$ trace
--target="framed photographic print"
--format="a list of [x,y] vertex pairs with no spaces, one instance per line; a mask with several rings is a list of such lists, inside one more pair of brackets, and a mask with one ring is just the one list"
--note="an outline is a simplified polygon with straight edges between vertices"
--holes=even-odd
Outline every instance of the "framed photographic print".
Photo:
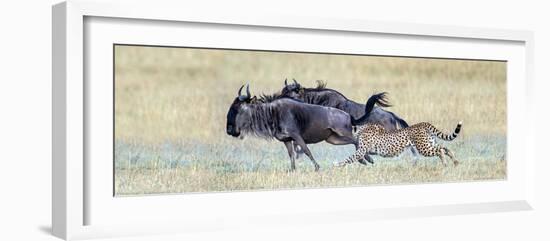
[[[158,6],[153,3],[136,3],[70,1],[53,6],[53,231],[56,236],[68,239],[159,233],[204,231],[245,226],[346,221],[532,209],[534,164],[532,132],[520,129],[529,119],[533,41],[531,32],[335,19],[317,19],[262,15],[236,16],[211,16],[176,3]],[[154,5],[157,11],[147,11]]]

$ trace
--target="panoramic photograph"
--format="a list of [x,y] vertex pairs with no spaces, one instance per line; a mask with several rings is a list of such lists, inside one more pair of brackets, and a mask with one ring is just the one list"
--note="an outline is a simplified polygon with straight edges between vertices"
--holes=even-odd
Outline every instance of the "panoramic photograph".
[[116,44],[114,48],[114,196],[179,193],[196,193],[369,186],[506,180],[507,117],[506,100],[506,61],[358,55],[334,53],[318,53],[130,45]]

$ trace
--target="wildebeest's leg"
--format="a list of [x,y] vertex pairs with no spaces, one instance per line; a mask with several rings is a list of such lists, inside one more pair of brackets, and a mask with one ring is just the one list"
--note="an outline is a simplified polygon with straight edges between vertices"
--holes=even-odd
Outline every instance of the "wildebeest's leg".
[[340,127],[342,128],[330,128],[332,132],[338,136],[343,137],[348,137],[352,139],[353,141],[353,143],[355,143],[357,142],[353,135],[353,131],[352,128]]
[[315,168],[315,171],[318,171],[320,167],[318,163],[316,162],[314,158],[302,137],[297,135],[292,137],[296,143],[300,146],[307,156],[309,157]]
[[335,134],[331,134],[325,141],[327,142],[334,145],[341,145],[354,144],[356,149],[357,149],[357,142],[354,138],[346,136],[342,136]]
[[293,141],[292,144],[293,142],[294,150],[296,155],[295,158],[298,159],[299,159],[302,154],[304,153],[302,149],[301,149],[299,145],[295,144],[297,143]]
[[293,146],[293,142],[291,141],[285,141],[284,143],[286,147],[290,158],[291,166],[291,171],[294,171],[296,169],[295,166],[295,159]]
[[419,158],[416,156],[414,157],[413,158],[413,166],[416,166]]
[[357,151],[358,145],[357,139],[353,136],[353,133],[351,129],[341,128],[331,128],[333,134],[329,136],[330,137],[325,140],[326,141],[332,144],[337,145],[354,144]]
[[418,162],[419,156],[418,151],[417,151],[415,146],[414,145],[410,145],[412,146],[409,146],[409,148],[411,152],[412,154],[413,152],[413,166],[416,166],[417,164],[417,160]]
[[414,157],[417,158],[418,157],[418,153],[416,149],[417,148],[410,148],[410,150]]

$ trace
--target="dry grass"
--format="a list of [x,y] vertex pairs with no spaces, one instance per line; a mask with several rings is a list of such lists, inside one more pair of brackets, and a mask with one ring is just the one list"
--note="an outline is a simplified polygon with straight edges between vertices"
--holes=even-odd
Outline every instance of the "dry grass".
[[[206,50],[196,49],[117,46],[115,52],[115,140],[117,144],[115,159],[116,169],[115,181],[117,194],[150,193],[192,191],[216,191],[267,188],[291,188],[447,181],[490,179],[501,179],[505,177],[506,125],[506,64],[501,62],[382,57]],[[342,159],[353,152],[353,147],[338,147],[322,144],[312,145],[313,152],[323,168],[322,173],[312,173],[309,161],[303,158],[298,173],[286,173],[289,163],[283,144],[254,139],[238,140],[225,135],[226,114],[239,86],[249,81],[253,94],[270,93],[280,90],[286,77],[295,78],[307,86],[313,86],[317,79],[326,80],[330,88],[336,89],[352,99],[363,102],[374,92],[387,91],[394,106],[389,109],[411,123],[428,121],[445,130],[451,130],[459,119],[464,121],[464,127],[459,140],[449,144],[464,163],[456,168],[443,168],[436,160],[428,159],[423,166],[413,167],[403,158],[386,160],[378,158],[374,167],[354,166],[334,170],[329,164],[334,160]]]
[[505,176],[506,161],[489,161],[483,160],[475,161],[469,160],[456,167],[446,167],[429,163],[421,163],[412,168],[410,162],[385,163],[367,167],[352,165],[341,168],[329,168],[317,173],[309,169],[300,169],[294,172],[288,172],[275,169],[252,172],[227,173],[223,174],[197,166],[162,169],[126,169],[118,170],[121,180],[117,185],[117,189],[124,190],[123,194],[145,194],[199,192],[269,189],[306,188],[333,187],[343,187],[388,184],[403,184],[418,183],[470,181],[477,180],[500,179]]

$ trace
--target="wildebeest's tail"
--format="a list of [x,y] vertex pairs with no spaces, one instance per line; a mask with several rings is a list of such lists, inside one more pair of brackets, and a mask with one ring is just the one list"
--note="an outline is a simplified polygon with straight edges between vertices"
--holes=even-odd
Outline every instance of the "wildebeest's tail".
[[450,141],[454,140],[458,135],[461,129],[462,123],[462,121],[460,121],[457,125],[453,133],[451,134],[445,134],[433,126],[430,128],[433,134],[434,134],[439,138],[443,140]]
[[396,115],[394,113],[390,112],[401,128],[405,128],[409,127],[408,123],[407,122]]
[[382,93],[375,94],[370,97],[367,101],[365,107],[365,114],[361,117],[358,119],[354,119],[353,116],[351,118],[352,126],[360,125],[364,123],[369,117],[371,112],[374,108],[375,104],[377,104],[382,107],[389,107],[391,106],[386,99],[386,92],[382,92]]

